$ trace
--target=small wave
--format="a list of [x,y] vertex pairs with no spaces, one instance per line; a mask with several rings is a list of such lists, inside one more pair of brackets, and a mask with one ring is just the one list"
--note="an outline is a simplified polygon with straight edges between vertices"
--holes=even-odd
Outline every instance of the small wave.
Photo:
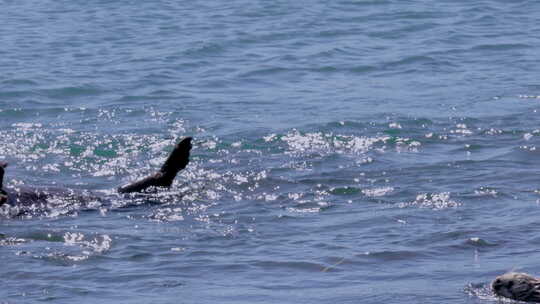
[[64,235],[64,244],[71,246],[78,246],[82,248],[89,249],[82,252],[88,256],[91,252],[98,254],[102,253],[110,249],[112,243],[112,239],[106,234],[96,237],[91,240],[87,240],[85,235],[81,233],[71,232],[66,232]]
[[461,203],[450,199],[450,192],[444,192],[442,193],[427,193],[419,194],[414,201],[410,202],[399,203],[398,206],[401,208],[412,207],[412,206],[416,207],[433,209],[438,210],[450,208],[455,208],[461,206]]
[[361,192],[361,190],[355,187],[348,186],[346,187],[335,187],[331,189],[330,189],[329,193],[336,195],[353,195],[357,194]]
[[518,95],[518,98],[523,99],[540,99],[540,95]]
[[425,55],[417,55],[413,56],[409,56],[399,60],[392,62],[385,63],[387,67],[392,67],[404,65],[426,64],[436,64],[438,63],[433,57]]
[[0,235],[0,246],[14,246],[22,244],[29,242],[29,240],[23,238],[13,237],[7,237],[3,235]]
[[489,247],[496,246],[496,244],[491,243],[485,240],[478,237],[472,237],[468,239],[467,239],[465,243],[468,245],[471,245],[475,247]]
[[318,213],[323,211],[331,207],[331,203],[322,201],[315,202],[311,202],[299,201],[295,206],[287,207],[286,210],[291,213]]
[[199,42],[194,46],[184,51],[183,53],[188,56],[197,57],[203,57],[211,55],[215,55],[220,53],[224,51],[224,48],[220,45],[215,43]]
[[351,0],[343,0],[341,1],[337,1],[336,3],[340,5],[344,5],[344,8],[350,8],[350,6],[354,7],[361,6],[361,7],[366,6],[383,6],[392,3],[391,1],[387,0],[365,0],[361,1]]
[[7,238],[4,240],[0,240],[0,245],[7,245],[11,246],[18,245],[20,249],[15,254],[19,256],[27,256],[39,259],[43,259],[64,262],[78,262],[86,260],[91,257],[97,255],[101,255],[108,251],[112,245],[112,239],[108,234],[97,235],[90,237],[80,232],[66,232],[62,234],[49,233],[45,234],[40,233],[32,234],[24,238]]
[[155,221],[164,222],[183,221],[184,219],[183,212],[184,212],[183,208],[179,207],[169,207],[165,208],[160,208],[152,213],[148,218]]
[[484,44],[476,46],[472,48],[473,50],[486,51],[505,51],[517,49],[524,49],[531,48],[531,46],[526,44],[514,43],[515,44],[509,43],[501,43],[499,44]]
[[9,79],[1,82],[2,85],[17,86],[33,86],[38,85],[38,83],[32,80],[28,79]]
[[319,272],[323,271],[328,268],[325,265],[317,263],[304,261],[259,261],[251,263],[255,267],[260,267],[268,270],[285,269],[300,271]]
[[383,262],[395,261],[410,260],[415,260],[429,256],[425,253],[417,251],[400,250],[394,251],[387,250],[385,251],[377,251],[375,252],[367,251],[356,256],[365,257],[369,259],[374,259],[379,260]]
[[65,87],[50,89],[42,89],[37,91],[38,94],[43,95],[50,98],[59,99],[63,99],[75,97],[86,96],[93,96],[101,94],[105,92],[103,89],[98,87],[94,85],[84,85],[80,86]]
[[394,191],[394,189],[395,188],[387,186],[389,187],[383,187],[368,189],[363,189],[362,192],[365,195],[369,197],[379,197],[384,196]]
[[464,292],[470,296],[478,298],[482,300],[487,300],[500,302],[507,303],[515,303],[517,302],[506,298],[498,297],[494,295],[489,284],[481,283],[470,283],[464,288]]
[[35,94],[31,91],[23,90],[4,90],[0,91],[0,98],[4,99],[15,98],[29,97],[34,95]]
[[474,190],[474,194],[477,196],[486,196],[497,197],[499,193],[498,192],[497,190],[491,188],[485,187],[481,187],[478,189]]
[[244,78],[259,76],[263,76],[274,75],[290,72],[290,69],[286,68],[278,67],[260,67],[258,69],[243,73],[243,74],[239,75]]
[[362,137],[351,135],[335,135],[331,133],[316,132],[308,133],[302,133],[297,130],[293,130],[281,137],[281,140],[287,144],[289,149],[289,153],[300,153],[323,152],[333,151],[339,153],[356,153],[361,154],[373,149],[377,148],[384,150],[384,144],[390,140],[390,136]]

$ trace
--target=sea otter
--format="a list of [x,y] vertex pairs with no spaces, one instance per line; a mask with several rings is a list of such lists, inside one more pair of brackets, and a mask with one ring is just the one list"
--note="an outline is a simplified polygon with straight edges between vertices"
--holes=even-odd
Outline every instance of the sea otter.
[[511,272],[497,277],[491,284],[493,290],[496,295],[516,300],[528,302],[540,302],[540,279],[536,278],[524,273]]
[[[178,172],[186,167],[189,162],[190,151],[192,147],[191,143],[192,137],[186,137],[177,144],[162,166],[159,171],[147,177],[133,183],[118,188],[118,193],[124,193],[141,192],[150,187],[170,187]],[[60,197],[64,196],[84,200],[90,198],[87,196],[74,194],[73,191],[63,189],[37,188],[4,188],[3,185],[5,170],[8,165],[6,162],[0,162],[0,206],[6,204],[13,206],[25,205],[44,204],[48,203],[48,200],[54,197]],[[90,195],[92,199],[100,200],[100,198]]]

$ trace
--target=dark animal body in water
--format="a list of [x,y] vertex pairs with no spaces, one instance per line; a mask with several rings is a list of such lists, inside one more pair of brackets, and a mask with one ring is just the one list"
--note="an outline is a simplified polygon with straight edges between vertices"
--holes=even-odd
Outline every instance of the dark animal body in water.
[[[142,192],[151,187],[170,187],[178,172],[186,167],[189,162],[190,151],[192,147],[191,143],[192,137],[186,137],[177,144],[158,172],[135,182],[118,188],[118,193],[127,193]],[[4,162],[0,162],[0,206],[6,204],[13,206],[41,204],[45,204],[51,199],[57,197],[70,197],[76,200],[100,200],[100,198],[94,194],[74,193],[76,192],[64,189],[22,187],[14,189],[3,187],[3,181],[6,168],[8,164]]]
[[491,286],[494,293],[498,296],[504,297],[515,300],[529,302],[540,302],[540,279],[531,276],[525,273],[510,272],[503,275],[499,276],[492,282]]

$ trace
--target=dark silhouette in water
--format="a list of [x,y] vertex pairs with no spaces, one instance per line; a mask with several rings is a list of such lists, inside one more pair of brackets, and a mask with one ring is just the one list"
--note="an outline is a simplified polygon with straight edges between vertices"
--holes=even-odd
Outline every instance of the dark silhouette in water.
[[[178,172],[186,167],[189,162],[190,151],[192,147],[191,143],[192,137],[186,137],[177,144],[159,171],[147,177],[135,182],[118,188],[118,193],[125,193],[142,192],[150,187],[170,187]],[[36,188],[3,189],[3,183],[5,168],[9,165],[5,162],[0,162],[0,205],[6,204],[13,205],[27,205],[47,203],[48,198],[52,196],[61,196],[65,193],[68,196],[84,199],[80,194],[74,196],[72,192],[60,189],[46,189],[46,191],[40,190]]]
[[540,302],[540,279],[531,276],[525,273],[510,272],[497,277],[491,284],[492,289],[497,296],[504,297],[515,300],[529,302]]
[[7,202],[8,198],[7,192],[3,189],[3,181],[5,170],[6,166],[7,168],[7,163],[4,162],[0,162],[0,205],[1,205]]
[[175,146],[175,148],[171,153],[159,171],[143,179],[128,185],[120,187],[117,192],[121,193],[140,192],[152,186],[161,187],[170,187],[178,172],[186,167],[189,162],[189,153],[192,147],[191,143],[192,137],[187,137]]

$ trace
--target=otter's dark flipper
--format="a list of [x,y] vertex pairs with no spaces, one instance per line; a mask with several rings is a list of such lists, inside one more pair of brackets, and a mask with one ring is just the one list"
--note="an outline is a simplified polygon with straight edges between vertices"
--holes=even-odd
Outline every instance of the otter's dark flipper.
[[191,143],[192,139],[191,137],[187,137],[177,144],[159,171],[143,179],[128,185],[120,187],[118,190],[119,193],[123,193],[140,192],[152,186],[163,187],[170,187],[178,172],[186,167],[189,162],[189,154],[192,147]]
[[8,165],[8,163],[4,162],[0,162],[0,205],[1,205],[7,202],[8,198],[7,193],[3,188],[3,181],[5,170],[5,169]]
[[8,163],[6,162],[0,162],[0,190],[3,189],[3,181],[5,170],[5,169],[8,165]]

